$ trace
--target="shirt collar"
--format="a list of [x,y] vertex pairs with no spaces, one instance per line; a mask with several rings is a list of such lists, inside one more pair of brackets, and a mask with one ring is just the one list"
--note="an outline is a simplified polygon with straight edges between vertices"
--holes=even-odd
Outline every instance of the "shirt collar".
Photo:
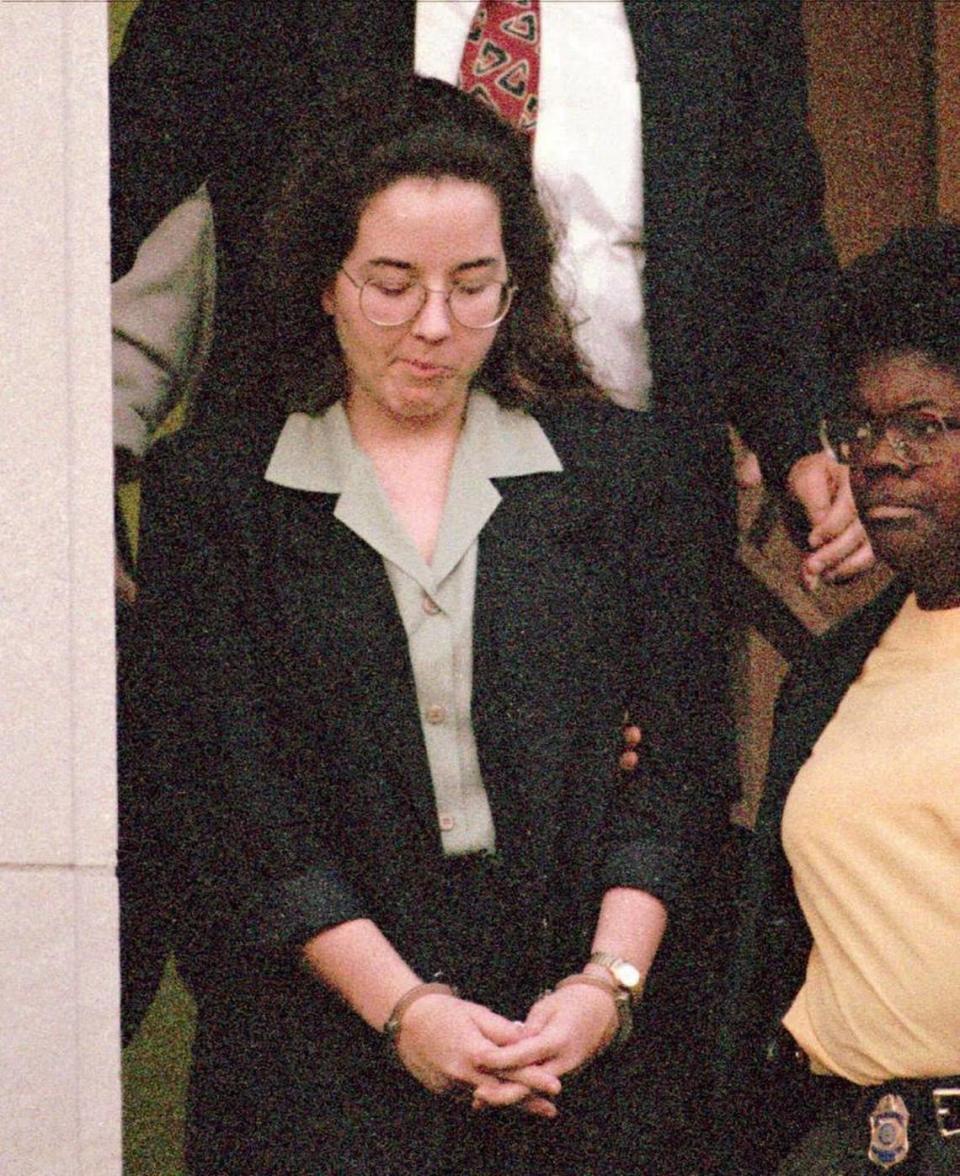
[[[476,390],[471,393],[458,451],[476,473],[489,479],[562,472],[562,464],[538,421],[521,410],[503,408],[487,393]],[[334,494],[342,493],[357,451],[342,402],[338,401],[318,415],[296,412],[289,416],[278,439],[265,474],[266,480],[292,489]]]
[[370,461],[355,443],[342,402],[337,402],[317,417],[299,412],[290,415],[279,437],[265,475],[267,480],[294,489],[338,495],[333,515],[390,562],[414,579],[426,593],[436,596],[476,540],[502,498],[492,479],[561,472],[562,465],[540,424],[524,411],[503,409],[487,394],[476,390],[469,398],[466,417],[451,471],[448,494],[432,563],[428,566],[405,531],[398,526]]
[[317,415],[297,411],[289,415],[277,441],[264,476],[266,480],[292,489],[340,495],[346,482],[356,447],[353,440],[342,402],[338,401]]

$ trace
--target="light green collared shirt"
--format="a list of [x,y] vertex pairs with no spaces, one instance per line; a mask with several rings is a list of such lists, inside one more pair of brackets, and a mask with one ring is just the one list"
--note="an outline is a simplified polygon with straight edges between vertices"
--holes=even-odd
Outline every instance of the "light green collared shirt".
[[448,856],[495,849],[495,829],[481,774],[471,719],[472,675],[472,629],[479,535],[502,498],[491,479],[562,471],[562,464],[538,422],[523,411],[503,409],[486,393],[474,391],[469,398],[464,426],[455,455],[432,564],[428,565],[392,510],[372,464],[353,439],[342,401],[316,416],[294,412],[283,427],[265,476],[269,481],[295,489],[339,495],[334,515],[382,556],[407,637],[443,849]]

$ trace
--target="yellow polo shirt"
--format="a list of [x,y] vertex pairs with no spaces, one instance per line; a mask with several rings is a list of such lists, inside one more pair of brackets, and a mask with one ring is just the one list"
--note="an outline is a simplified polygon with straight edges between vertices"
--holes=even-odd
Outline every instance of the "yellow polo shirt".
[[799,900],[815,940],[803,986],[783,1021],[808,1056],[814,1069],[867,1085],[898,1077],[936,1077],[960,1073],[960,609],[922,611],[911,595],[872,653],[797,776],[786,805],[782,834]]

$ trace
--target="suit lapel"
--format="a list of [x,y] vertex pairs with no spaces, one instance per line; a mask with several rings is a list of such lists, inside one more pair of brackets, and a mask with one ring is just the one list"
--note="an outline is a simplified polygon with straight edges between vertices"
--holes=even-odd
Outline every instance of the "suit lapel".
[[[365,772],[398,781],[408,796],[418,823],[436,837],[436,812],[420,722],[406,637],[381,557],[332,515],[336,499],[333,495],[302,493],[271,486],[266,518],[270,533],[265,537],[274,565],[270,572],[282,627],[290,636],[290,657],[323,699],[322,712],[333,717],[341,731],[354,732],[354,746],[349,750]],[[383,773],[384,748],[389,748],[390,769]]]
[[[533,859],[543,860],[556,826],[556,806],[568,759],[568,735],[581,721],[582,652],[590,646],[588,595],[594,589],[587,555],[603,522],[604,507],[578,477],[576,491],[571,493],[572,472],[499,479],[502,500],[480,536],[474,619],[473,715],[483,777],[489,792],[499,833],[516,838]],[[272,587],[254,607],[274,610],[292,680],[302,684],[303,699],[321,698],[320,712],[334,717],[339,729],[355,732],[352,753],[374,774],[387,746],[392,765],[384,775],[407,793],[417,823],[436,839],[436,814],[406,637],[380,556],[334,517],[335,496],[292,491],[266,482],[266,505],[243,508],[242,538],[259,564],[258,581]],[[598,687],[590,705],[603,706]]]

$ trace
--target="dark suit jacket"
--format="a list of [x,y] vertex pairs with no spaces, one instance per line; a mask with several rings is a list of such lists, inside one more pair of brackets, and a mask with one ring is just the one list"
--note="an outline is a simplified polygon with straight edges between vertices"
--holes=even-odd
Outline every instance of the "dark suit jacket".
[[[679,458],[697,465],[704,487],[716,497],[723,541],[732,539],[732,494],[725,426],[732,421],[760,455],[774,481],[801,454],[816,448],[816,428],[827,394],[817,336],[816,304],[833,274],[834,257],[821,220],[822,176],[805,124],[806,88],[799,0],[625,0],[639,65],[643,99],[645,291],[655,382],[654,405],[684,420],[692,436]],[[211,370],[245,362],[260,319],[249,285],[270,173],[286,140],[291,117],[308,95],[352,78],[365,67],[412,69],[414,6],[409,0],[291,0],[269,5],[242,0],[144,0],[130,23],[125,46],[111,73],[111,135],[114,272],[128,270],[140,242],[165,213],[206,179],[214,209],[218,245],[217,350]],[[237,387],[234,376],[210,380],[197,412],[218,407],[216,389]]]
[[[178,962],[200,1004],[195,1085],[216,1090],[215,1103],[277,1099],[295,1070],[315,1109],[365,1068],[383,1070],[374,1035],[296,967],[297,949],[325,925],[371,916],[422,975],[443,966],[455,981],[460,967],[439,888],[442,860],[434,803],[405,637],[380,557],[333,517],[334,495],[298,493],[262,480],[274,437],[220,427],[159,444],[149,460],[134,657],[138,743],[120,870],[128,902],[167,910]],[[711,687],[698,671],[718,633],[708,602],[704,551],[677,545],[683,520],[700,509],[696,491],[662,459],[669,440],[646,419],[602,404],[539,414],[565,471],[500,481],[503,500],[481,534],[474,620],[474,721],[483,776],[494,813],[505,894],[516,904],[516,935],[534,960],[537,988],[583,965],[602,891],[613,884],[642,887],[662,897],[671,909],[697,894],[725,824],[731,783],[721,775],[726,734],[705,720]],[[632,777],[615,771],[625,701],[645,729],[642,768]],[[654,977],[649,1017],[662,1007],[682,1018],[680,993],[659,991]],[[607,459],[612,450],[626,458],[615,471]]]
[[[797,1139],[777,1134],[799,1120],[808,1128],[812,1123],[805,1075],[792,1064],[779,1024],[803,982],[812,939],[795,895],[790,868],[781,844],[781,818],[792,782],[869,655],[894,618],[908,590],[903,581],[894,581],[869,605],[812,646],[807,656],[792,668],[778,700],[768,776],[745,870],[739,925],[723,1018],[719,1057],[719,1107],[717,1119],[723,1127],[721,1144],[733,1148],[725,1171],[751,1173],[772,1170]],[[735,1105],[741,1111],[736,1129],[729,1124],[729,1109]]]

